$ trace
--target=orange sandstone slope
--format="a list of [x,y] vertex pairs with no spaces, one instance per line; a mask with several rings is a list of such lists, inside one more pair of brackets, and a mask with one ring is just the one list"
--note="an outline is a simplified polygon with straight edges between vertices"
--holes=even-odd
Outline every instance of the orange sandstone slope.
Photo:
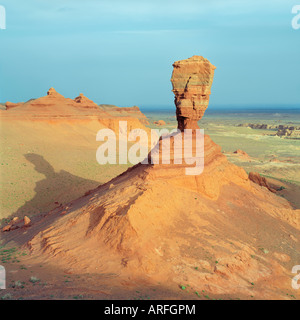
[[[206,135],[204,139],[204,170],[201,175],[193,176],[185,175],[185,165],[138,164],[112,180],[63,207],[55,210],[35,221],[25,235],[15,233],[15,240],[26,241],[32,252],[32,258],[62,267],[72,273],[111,273],[118,274],[118,285],[122,286],[123,280],[155,282],[178,290],[179,285],[189,286],[198,292],[204,289],[206,293],[216,295],[235,294],[243,298],[286,298],[286,293],[291,291],[291,268],[299,262],[299,210],[294,210],[286,200],[249,180],[245,171],[229,162],[219,147]],[[197,88],[202,92],[208,94],[212,79],[206,81],[199,75],[193,77],[193,86],[188,95],[181,93],[176,97],[176,101],[179,129],[192,127],[194,130],[196,126],[195,120],[202,117],[201,113],[208,99],[207,95],[195,106],[192,99],[201,97]],[[207,59],[193,58],[185,63],[208,63]],[[207,68],[183,68],[183,70],[204,70],[207,77]],[[181,110],[180,96],[186,100],[183,104],[185,111]],[[190,77],[182,76],[188,82]]]
[[[239,294],[266,297],[280,297],[282,288],[290,288],[291,278],[290,269],[299,261],[299,210],[293,210],[286,200],[249,180],[244,170],[228,162],[218,146],[207,136],[205,136],[205,168],[203,174],[196,176],[185,176],[182,168],[146,165],[140,164],[68,205],[50,213],[30,228],[33,236],[28,243],[34,257],[38,257],[73,272],[105,273],[110,272],[119,274],[121,279],[143,278],[164,283],[190,284],[197,290],[203,289],[214,294]],[[255,283],[255,289],[251,283]]]

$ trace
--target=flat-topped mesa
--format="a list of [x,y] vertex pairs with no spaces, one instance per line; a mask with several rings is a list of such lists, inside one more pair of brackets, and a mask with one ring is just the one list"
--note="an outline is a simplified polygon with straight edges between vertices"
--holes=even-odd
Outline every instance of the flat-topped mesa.
[[175,97],[176,112],[178,124],[178,128],[182,131],[185,129],[197,129],[199,128],[197,123],[203,116],[208,106],[212,83],[213,82],[214,70],[217,68],[206,59],[201,56],[194,56],[188,59],[177,61],[172,65],[174,67],[171,80]]

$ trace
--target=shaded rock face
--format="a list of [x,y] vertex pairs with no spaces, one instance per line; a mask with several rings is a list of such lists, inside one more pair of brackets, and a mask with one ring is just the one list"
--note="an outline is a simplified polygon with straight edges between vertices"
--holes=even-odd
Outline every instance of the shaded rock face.
[[276,190],[270,187],[270,186],[265,177],[260,176],[260,174],[256,172],[250,172],[249,175],[249,180],[250,180],[255,183],[266,188],[270,191],[274,193],[276,192]]
[[176,112],[178,124],[178,128],[182,131],[185,129],[199,129],[197,122],[202,118],[209,103],[209,97],[211,93],[211,87],[212,85],[215,67],[206,59],[200,56],[194,56],[188,59],[175,62],[172,67],[174,67],[171,80],[175,97]]
[[279,126],[278,130],[276,134],[277,136],[282,137],[286,137],[295,138],[299,139],[300,137],[300,132],[299,127],[289,127]]
[[258,129],[267,130],[277,129],[279,127],[275,125],[261,124],[245,123],[237,125],[239,127],[246,127],[254,129]]

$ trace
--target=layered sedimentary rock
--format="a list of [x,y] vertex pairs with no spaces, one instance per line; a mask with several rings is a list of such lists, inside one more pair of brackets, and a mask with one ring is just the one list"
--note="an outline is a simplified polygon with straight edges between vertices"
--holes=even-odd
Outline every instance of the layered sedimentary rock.
[[55,90],[54,88],[50,88],[47,93],[47,95],[36,99],[30,99],[29,101],[12,105],[12,103],[8,102],[6,104],[6,112],[1,112],[1,116],[9,117],[10,116],[18,117],[18,115],[23,115],[27,117],[33,117],[48,116],[46,117],[57,116],[55,117],[70,115],[81,114],[83,110],[75,101],[69,98],[66,98]]
[[[22,127],[25,123],[25,120],[36,123],[43,122],[43,123],[65,125],[65,124],[82,125],[88,129],[94,131],[95,136],[100,129],[107,128],[113,130],[117,139],[119,136],[119,130],[120,122],[126,121],[128,132],[134,129],[141,129],[149,133],[150,129],[145,126],[147,119],[145,115],[136,107],[132,109],[130,108],[116,108],[112,111],[107,111],[99,106],[89,98],[85,97],[82,93],[74,99],[68,98],[57,92],[54,88],[50,88],[45,96],[36,99],[32,99],[24,103],[19,103],[15,104],[8,102],[6,104],[6,110],[0,110],[0,121],[13,122],[15,126],[18,121]],[[149,138],[149,148],[151,147]]]
[[147,131],[148,130],[144,125],[148,124],[148,118],[140,111],[138,107],[128,108],[120,108],[116,107],[112,108],[105,108],[101,107],[81,93],[74,99],[66,98],[55,90],[54,88],[50,88],[48,91],[46,96],[35,99],[31,99],[24,103],[16,103],[6,102],[6,110],[0,110],[0,117],[3,119],[10,119],[14,121],[19,120],[24,121],[25,119],[32,120],[50,121],[53,122],[62,121],[75,122],[89,121],[93,120],[117,132],[118,133],[119,121],[127,121],[129,130],[136,128],[141,128]]
[[178,124],[178,128],[182,131],[185,129],[195,129],[199,128],[197,123],[203,116],[208,106],[212,83],[213,82],[214,70],[217,68],[211,64],[208,60],[200,56],[194,56],[186,60],[176,61],[173,65],[174,68],[171,80],[175,97],[176,112]]
[[6,110],[10,110],[10,109],[18,107],[22,105],[22,103],[18,103],[6,102],[5,107]]

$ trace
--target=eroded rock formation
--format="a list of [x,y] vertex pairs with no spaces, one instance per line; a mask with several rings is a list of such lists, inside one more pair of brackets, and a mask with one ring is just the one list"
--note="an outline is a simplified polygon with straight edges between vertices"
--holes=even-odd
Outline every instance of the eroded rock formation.
[[100,123],[118,133],[119,121],[127,121],[129,129],[137,128],[141,128],[147,131],[149,129],[143,126],[149,124],[146,116],[141,112],[137,106],[129,108],[110,107],[106,108],[101,107],[81,93],[74,99],[67,98],[57,92],[54,88],[50,88],[47,93],[47,95],[36,99],[31,99],[26,102],[17,103],[5,102],[6,110],[0,110],[0,118],[14,121],[19,120],[24,121],[25,119],[29,120],[53,122],[62,121],[80,122],[85,121],[95,121],[95,124]]
[[[250,181],[245,170],[229,162],[219,147],[206,134],[204,140],[204,170],[201,175],[189,176],[185,174],[185,165],[165,164],[138,164],[112,180],[87,193],[82,197],[41,217],[31,228],[32,238],[27,242],[33,256],[45,258],[49,263],[54,263],[71,273],[75,272],[109,274],[117,275],[118,285],[124,285],[137,279],[159,282],[164,286],[174,282],[178,291],[178,284],[187,283],[197,292],[204,289],[211,294],[242,294],[246,297],[253,293],[250,282],[279,283],[285,290],[290,287],[290,283],[282,285],[282,277],[288,273],[285,265],[279,263],[272,258],[273,251],[261,260],[252,257],[261,255],[261,251],[257,248],[257,242],[271,249],[279,239],[284,238],[286,242],[279,253],[286,252],[288,248],[295,247],[294,241],[289,235],[295,238],[299,235],[299,224],[296,213],[286,200]],[[200,56],[174,63],[173,82],[179,129],[197,128],[197,122],[203,115],[208,103],[214,67],[205,59]],[[275,285],[263,291],[262,297],[277,297],[279,290]]]
[[175,95],[176,112],[178,124],[178,128],[182,131],[185,129],[195,129],[199,128],[197,123],[203,116],[208,106],[212,83],[213,82],[214,70],[217,68],[211,64],[208,60],[200,56],[194,56],[186,60],[176,61],[173,65],[174,68],[171,80],[173,87],[173,92]]
[[263,178],[259,173],[255,172],[250,172],[249,175],[249,179],[255,183],[261,186],[266,188],[270,191],[274,193],[277,191],[271,187],[264,176]]
[[48,90],[47,95],[48,96],[52,98],[64,98],[64,96],[60,94],[52,87]]
[[75,103],[77,103],[79,105],[83,108],[98,110],[99,110],[99,106],[90,99],[86,98],[81,92],[80,95],[74,99]]

